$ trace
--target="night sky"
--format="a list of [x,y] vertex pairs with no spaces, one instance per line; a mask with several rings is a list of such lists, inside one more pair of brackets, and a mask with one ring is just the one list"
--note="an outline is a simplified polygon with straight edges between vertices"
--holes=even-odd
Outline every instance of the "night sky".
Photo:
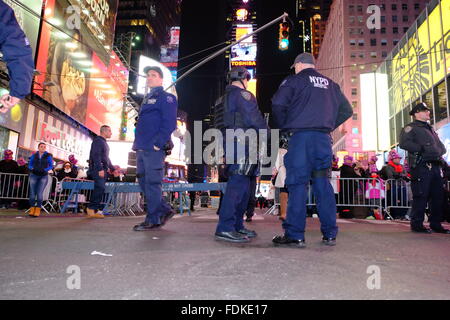
[[[189,65],[209,55],[226,46],[225,44],[192,57],[184,58],[190,55],[215,45],[231,40],[231,24],[225,20],[231,9],[232,1],[189,0],[183,0],[182,7],[178,73],[179,77],[189,69]],[[278,49],[278,42],[279,22],[260,32],[257,37],[258,48],[257,63],[257,96],[259,107],[264,114],[271,111],[271,99],[283,79],[293,72],[290,68],[296,56],[300,51],[300,43],[294,39],[298,39],[298,30],[291,30],[289,49],[283,52]],[[215,58],[180,81],[177,85],[179,107],[188,113],[188,130],[193,134],[192,126],[194,120],[202,120],[210,113],[210,109],[216,99],[222,95],[226,84],[225,80],[228,69],[228,62],[224,54]],[[255,1],[258,28],[287,12],[294,23],[297,20],[295,16],[295,0],[261,1]]]

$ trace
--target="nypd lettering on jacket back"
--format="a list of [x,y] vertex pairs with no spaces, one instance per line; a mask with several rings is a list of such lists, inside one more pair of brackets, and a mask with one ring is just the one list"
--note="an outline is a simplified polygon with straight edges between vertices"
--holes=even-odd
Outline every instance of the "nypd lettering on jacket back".
[[325,78],[313,76],[309,76],[310,81],[314,86],[315,87],[319,88],[328,89],[329,81]]

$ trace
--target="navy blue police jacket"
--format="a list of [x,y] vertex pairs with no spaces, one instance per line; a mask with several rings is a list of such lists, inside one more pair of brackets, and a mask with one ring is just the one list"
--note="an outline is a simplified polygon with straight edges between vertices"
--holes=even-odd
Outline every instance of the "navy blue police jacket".
[[[222,131],[224,135],[224,148],[227,160],[230,160],[230,150],[227,150],[226,129],[243,129],[243,131],[250,129],[269,129],[258,107],[256,99],[252,93],[237,86],[233,85],[228,85],[225,90],[225,98],[224,102],[226,105],[224,115],[224,127]],[[254,176],[258,175],[258,167],[257,163],[252,163],[251,155],[258,155],[258,143],[254,141],[241,140],[235,138],[233,151],[233,164],[227,164],[225,169],[227,175],[236,174],[250,176]],[[244,154],[239,154],[238,150],[242,147],[245,151]]]
[[110,150],[105,138],[101,136],[96,136],[93,140],[91,147],[89,159],[89,172],[98,172],[103,170],[106,172],[109,168],[109,170],[114,171],[115,169],[111,162],[109,158],[109,152]]
[[287,77],[282,83],[272,99],[272,114],[276,126],[283,131],[287,131],[291,130],[298,131],[317,131],[329,133],[338,127],[348,119],[353,113],[352,107],[340,89],[339,85],[321,74],[313,68],[309,68],[303,70],[297,74]]
[[43,176],[48,174],[48,171],[52,170],[53,166],[53,160],[52,156],[48,152],[44,152],[42,156],[43,157],[39,157],[39,151],[36,151],[29,159],[28,164],[28,168],[30,171],[32,173],[39,176]]
[[149,94],[145,97],[139,113],[136,127],[134,144],[133,145],[133,150],[142,150],[149,151],[154,150],[154,146],[163,149],[164,145],[170,140],[172,132],[177,128],[177,100],[175,96],[164,91],[163,87],[156,87],[151,90]]
[[252,93],[234,85],[228,85],[225,90],[226,100],[227,105],[225,114],[224,115],[224,124],[226,129],[251,129],[249,128],[258,129],[268,129],[268,127],[262,116],[257,104],[256,99]]
[[28,40],[19,25],[15,17],[14,12],[11,8],[1,0],[0,1],[0,50],[3,55],[3,60],[6,62],[9,74],[10,80],[9,84],[10,88],[10,95],[22,99],[30,93],[31,86],[34,69],[34,65],[31,48]]

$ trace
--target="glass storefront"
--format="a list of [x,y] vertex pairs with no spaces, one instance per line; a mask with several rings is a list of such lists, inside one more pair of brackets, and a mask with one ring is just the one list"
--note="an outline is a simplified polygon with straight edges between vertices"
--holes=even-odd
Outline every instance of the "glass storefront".
[[432,0],[389,55],[385,62],[376,71],[388,75],[390,142],[392,148],[398,143],[399,134],[403,126],[412,120],[408,113],[411,107],[421,101],[426,103],[432,110],[430,123],[438,129],[449,122],[450,52],[450,6],[450,0]]

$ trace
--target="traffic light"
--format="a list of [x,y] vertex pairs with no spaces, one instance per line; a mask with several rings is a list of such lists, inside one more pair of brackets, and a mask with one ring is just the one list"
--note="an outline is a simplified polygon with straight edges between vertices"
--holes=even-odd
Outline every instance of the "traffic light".
[[288,49],[289,45],[289,24],[286,22],[284,22],[279,25],[279,50],[281,50],[283,51]]

